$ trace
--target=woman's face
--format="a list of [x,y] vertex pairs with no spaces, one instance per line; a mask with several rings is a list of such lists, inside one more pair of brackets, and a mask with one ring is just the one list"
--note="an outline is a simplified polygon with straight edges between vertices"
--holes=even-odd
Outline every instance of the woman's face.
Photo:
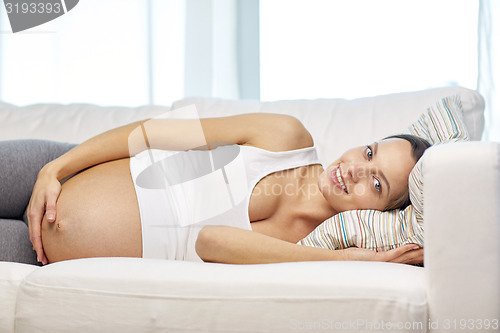
[[324,197],[337,212],[358,209],[369,209],[384,210],[392,203],[403,195],[406,195],[408,187],[408,176],[415,164],[415,160],[412,155],[410,142],[402,139],[389,139],[376,142],[367,146],[357,147],[346,151],[338,160],[333,163],[320,175],[318,183],[320,190]]

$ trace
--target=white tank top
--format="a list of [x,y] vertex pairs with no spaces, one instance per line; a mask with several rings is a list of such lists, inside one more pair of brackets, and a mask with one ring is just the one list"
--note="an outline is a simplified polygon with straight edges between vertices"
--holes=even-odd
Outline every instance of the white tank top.
[[312,164],[319,164],[315,147],[310,147],[291,151],[273,152],[250,146],[227,145],[208,151],[190,150],[186,152],[155,150],[146,150],[130,159],[130,169],[138,200],[142,229],[142,237],[143,257],[174,260],[202,261],[195,251],[195,243],[199,232],[205,225],[226,225],[251,230],[248,210],[251,194],[256,184],[264,177],[274,172]]

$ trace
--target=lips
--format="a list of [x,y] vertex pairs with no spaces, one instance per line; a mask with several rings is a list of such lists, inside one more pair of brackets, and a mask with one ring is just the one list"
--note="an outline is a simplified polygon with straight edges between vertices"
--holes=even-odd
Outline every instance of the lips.
[[342,176],[342,171],[341,173],[340,164],[333,169],[332,170],[330,174],[333,184],[337,187],[343,191],[347,194],[349,194],[344,180]]

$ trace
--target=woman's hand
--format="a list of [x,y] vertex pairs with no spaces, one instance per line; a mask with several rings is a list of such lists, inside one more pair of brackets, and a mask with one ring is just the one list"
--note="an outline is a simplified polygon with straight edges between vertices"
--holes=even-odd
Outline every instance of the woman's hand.
[[423,248],[421,248],[416,244],[407,244],[400,247],[387,251],[377,252],[377,251],[361,248],[349,248],[345,250],[349,257],[353,260],[376,261],[390,262],[408,264],[422,264],[424,259],[424,253]]
[[56,219],[56,203],[61,191],[61,184],[57,178],[55,173],[50,171],[49,164],[40,171],[31,196],[27,211],[27,215],[29,224],[29,229],[30,239],[37,254],[37,260],[45,265],[48,261],[43,250],[41,230],[42,221],[44,216],[45,215],[48,222],[54,222]]

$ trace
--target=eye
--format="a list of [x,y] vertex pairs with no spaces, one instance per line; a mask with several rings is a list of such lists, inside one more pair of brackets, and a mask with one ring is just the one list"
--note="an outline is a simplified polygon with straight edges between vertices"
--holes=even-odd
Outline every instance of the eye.
[[381,192],[381,182],[376,178],[374,178],[374,188],[379,192]]
[[366,157],[367,155],[368,160],[371,160],[373,156],[373,152],[371,147],[370,146],[366,146],[365,151]]

